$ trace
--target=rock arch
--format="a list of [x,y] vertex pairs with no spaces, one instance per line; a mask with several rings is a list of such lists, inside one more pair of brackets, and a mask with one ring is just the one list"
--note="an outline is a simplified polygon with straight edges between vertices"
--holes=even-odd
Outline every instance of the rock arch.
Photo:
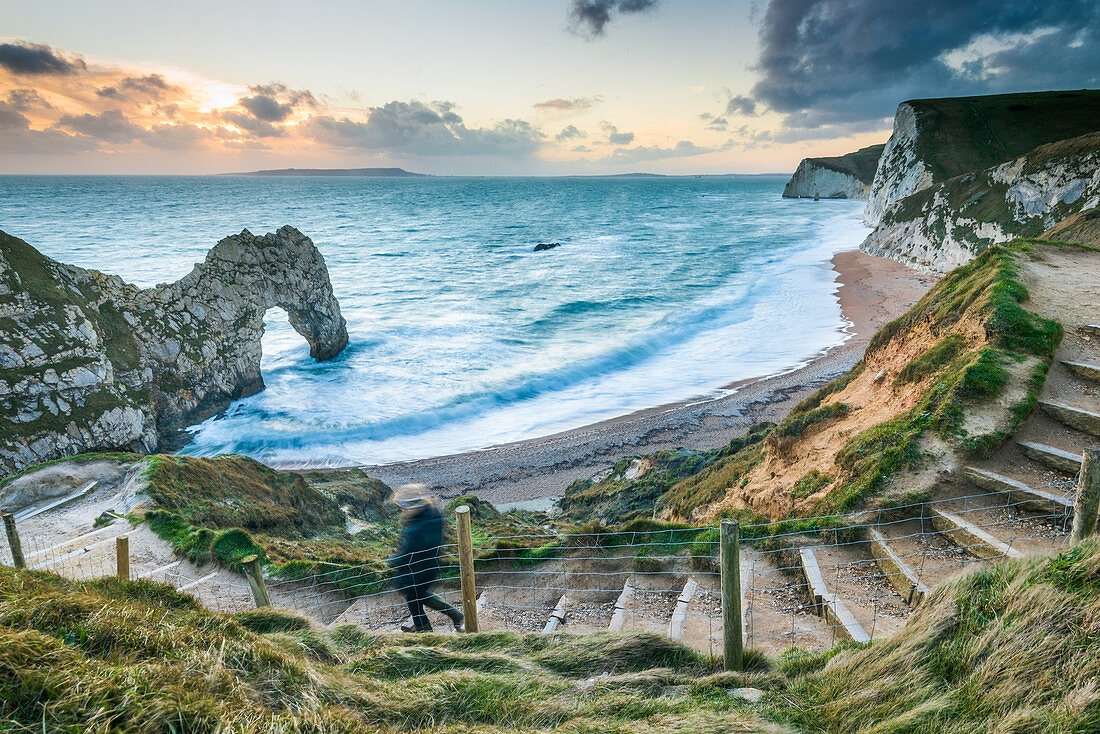
[[0,315],[13,323],[0,332],[0,474],[35,463],[87,451],[118,449],[149,451],[172,446],[179,429],[223,410],[231,401],[263,389],[260,362],[264,315],[272,307],[284,308],[294,329],[309,343],[311,357],[323,361],[339,355],[349,339],[323,256],[308,237],[288,225],[275,232],[257,237],[246,230],[221,240],[188,275],[176,282],[142,290],[115,276],[62,264],[41,255],[27,244],[0,231]]

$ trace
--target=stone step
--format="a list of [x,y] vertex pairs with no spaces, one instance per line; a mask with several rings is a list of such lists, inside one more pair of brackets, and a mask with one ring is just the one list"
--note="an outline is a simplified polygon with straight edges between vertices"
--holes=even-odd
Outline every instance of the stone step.
[[983,559],[1010,558],[1019,558],[1024,555],[1018,550],[1002,542],[981,528],[952,513],[930,506],[928,510],[932,525],[938,532],[975,557]]
[[1090,364],[1067,361],[1063,360],[1062,364],[1068,368],[1072,373],[1081,378],[1087,380],[1100,383],[1100,366]]
[[669,624],[668,637],[675,640],[680,639],[683,635],[683,629],[687,616],[688,608],[698,589],[698,584],[694,578],[689,578],[685,584],[681,593],[677,599],[675,610]]
[[929,590],[927,586],[921,582],[903,560],[890,548],[884,535],[877,528],[868,528],[868,541],[872,555],[875,559],[876,563],[890,584],[910,606],[917,606],[923,601]]
[[861,643],[870,641],[870,636],[839,598],[829,591],[824,581],[816,555],[812,548],[801,548],[799,552],[800,565],[806,582],[811,603],[816,607],[823,618],[836,629],[838,636],[853,642]]
[[608,627],[608,631],[621,631],[624,627],[634,594],[633,588],[628,579],[625,583],[622,591],[616,601],[613,615]]
[[1070,515],[1073,511],[1073,500],[1041,489],[1032,488],[1017,480],[991,471],[968,466],[964,471],[965,476],[976,486],[990,491],[1007,493],[1009,504],[1021,507],[1029,511],[1047,515]]
[[1027,457],[1054,470],[1076,476],[1080,471],[1082,462],[1081,455],[1072,453],[1043,444],[1034,442],[1017,442],[1018,446]]
[[14,514],[15,521],[25,521],[45,512],[54,509],[83,496],[88,493],[98,485],[98,481],[92,481],[76,491],[66,496],[51,501],[41,506],[34,506],[26,508]]
[[568,591],[561,596],[544,627],[543,632],[549,634],[557,631],[566,621],[568,606]]
[[1040,401],[1039,405],[1049,416],[1069,427],[1095,436],[1100,437],[1100,414],[1080,408],[1068,405],[1046,401]]
[[1084,330],[1093,334],[1093,335],[1100,336],[1100,324],[1090,324],[1080,327]]

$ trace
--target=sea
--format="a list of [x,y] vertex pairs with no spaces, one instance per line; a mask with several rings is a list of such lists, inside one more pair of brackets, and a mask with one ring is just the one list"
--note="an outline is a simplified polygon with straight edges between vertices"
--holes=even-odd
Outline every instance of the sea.
[[[249,455],[274,466],[337,466],[396,462],[464,452],[559,432],[656,406],[717,397],[737,381],[790,371],[848,337],[830,261],[835,253],[856,248],[866,234],[862,202],[782,199],[785,175],[705,177],[452,178],[65,176],[0,176],[0,228],[61,261],[114,274],[145,287],[186,275],[218,240],[246,228],[259,235],[290,223],[310,237],[323,254],[351,336],[348,348],[332,361],[316,362],[278,308],[267,313],[262,362],[265,391],[235,402],[222,414],[192,427],[183,453],[202,456],[230,452]],[[539,243],[560,243],[555,248],[534,252]]]

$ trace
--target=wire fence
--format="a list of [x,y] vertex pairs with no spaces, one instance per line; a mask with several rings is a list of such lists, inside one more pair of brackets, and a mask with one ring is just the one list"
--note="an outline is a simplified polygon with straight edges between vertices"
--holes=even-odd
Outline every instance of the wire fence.
[[[745,647],[772,654],[795,655],[826,649],[839,643],[890,637],[922,602],[929,589],[967,568],[1006,557],[1059,550],[1066,545],[1071,527],[1076,479],[1035,486],[954,496],[876,511],[739,526],[740,617]],[[723,575],[720,560],[722,534],[718,526],[674,527],[642,522],[627,530],[561,533],[550,530],[513,536],[484,536],[474,524],[472,565],[476,586],[478,629],[568,633],[611,631],[648,631],[666,635],[717,657],[723,651]],[[368,630],[394,631],[409,618],[410,608],[401,592],[384,584],[378,563],[347,567],[320,564],[297,578],[266,578],[265,583],[273,607],[298,611],[326,625],[353,624]],[[167,583],[216,610],[234,612],[255,608],[253,591],[243,573],[148,552],[135,542],[128,560],[129,576]],[[127,522],[118,522],[67,537],[23,535],[23,554],[28,568],[51,571],[75,580],[89,580],[117,574],[116,539],[130,531]],[[458,544],[440,547],[440,598],[448,604],[462,608]],[[427,615],[436,630],[449,630],[454,622],[435,608]]]

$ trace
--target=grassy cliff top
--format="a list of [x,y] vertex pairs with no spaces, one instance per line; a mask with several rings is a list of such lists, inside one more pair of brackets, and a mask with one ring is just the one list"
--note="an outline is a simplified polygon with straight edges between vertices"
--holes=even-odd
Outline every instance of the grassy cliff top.
[[885,144],[876,144],[841,156],[812,158],[806,160],[820,167],[848,174],[856,178],[863,183],[868,185],[872,183]]
[[919,113],[921,134],[917,140],[917,156],[930,166],[937,181],[993,166],[1020,156],[1041,145],[1100,130],[1100,90],[1073,90],[934,99],[922,99],[906,102]]
[[[205,611],[190,597],[166,586],[142,581],[69,582],[49,574],[0,568],[0,731],[105,732],[429,732],[817,732],[841,734],[1027,732],[1069,734],[1097,731],[1100,726],[1100,652],[1095,642],[1100,633],[1100,546],[1089,542],[1058,555],[998,564],[935,589],[896,639],[780,660],[748,655],[749,672],[723,673],[718,663],[662,637],[645,634],[554,635],[495,633],[456,636],[367,634],[352,626],[316,628],[300,617],[269,610],[233,615]],[[746,686],[760,690],[762,699],[750,704],[737,691]]]

